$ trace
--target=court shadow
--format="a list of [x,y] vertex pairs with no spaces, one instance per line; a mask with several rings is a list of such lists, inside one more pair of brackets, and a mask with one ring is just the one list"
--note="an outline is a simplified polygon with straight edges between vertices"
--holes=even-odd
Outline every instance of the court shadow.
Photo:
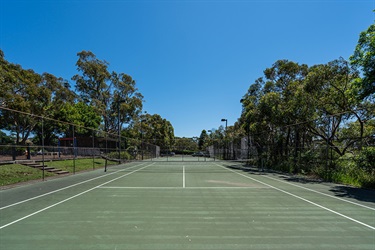
[[333,183],[326,182],[322,180],[318,179],[310,178],[299,177],[289,176],[279,176],[282,178],[286,181],[287,181],[304,184],[326,184],[331,186],[329,189],[335,196],[343,198],[350,198],[355,199],[359,201],[370,202],[375,202],[375,190],[359,188],[357,188],[349,186],[340,185],[336,185]]
[[371,202],[375,203],[375,190],[359,188],[357,188],[349,186],[340,185],[336,185],[333,183],[329,183],[319,179],[315,179],[299,177],[287,176],[279,176],[282,178],[286,181],[287,181],[304,184],[326,184],[332,186],[328,189],[336,196],[342,198],[350,198],[365,202]]
[[301,183],[306,184],[320,184],[324,182],[320,179],[314,178],[301,177],[287,176],[281,176],[279,177],[286,181]]
[[254,167],[245,166],[240,164],[235,164],[225,167],[235,170],[240,170],[244,172],[253,174],[258,175],[262,175],[270,173],[276,173],[280,175],[278,177],[285,181],[290,182],[304,184],[326,184],[330,186],[329,191],[331,191],[335,196],[343,198],[348,198],[355,199],[359,201],[375,203],[375,190],[369,189],[357,188],[349,186],[339,185],[335,185],[334,183],[330,183],[326,182],[321,179],[310,177],[294,176],[290,175],[290,176],[284,173],[278,173],[275,171],[269,171],[265,168],[264,170]]
[[264,168],[263,170],[255,167],[252,167],[241,164],[233,164],[235,165],[224,166],[227,168],[235,170],[240,170],[247,173],[262,175],[268,172]]
[[352,198],[360,201],[369,202],[375,203],[375,190],[357,188],[348,186],[335,186],[330,189],[336,196],[344,198]]
[[285,177],[281,177],[286,181],[294,182],[304,184],[322,184],[326,183],[326,184],[331,186],[329,189],[329,191],[333,192],[335,196],[343,198],[350,198],[355,199],[359,201],[370,202],[375,202],[375,190],[354,187],[341,185],[336,185],[333,183],[329,183],[319,179],[313,179],[309,178],[297,177],[289,176],[291,177],[283,176]]

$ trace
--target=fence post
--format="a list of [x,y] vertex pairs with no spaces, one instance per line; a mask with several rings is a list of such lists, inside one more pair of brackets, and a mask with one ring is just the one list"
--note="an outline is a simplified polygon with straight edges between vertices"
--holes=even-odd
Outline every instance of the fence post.
[[30,148],[30,144],[28,144],[27,147],[27,159],[30,160],[31,159],[30,155],[31,151]]
[[60,160],[61,156],[61,145],[60,138],[58,138],[58,157]]
[[93,167],[93,171],[95,168],[95,143],[94,138],[95,140],[94,135],[95,137],[94,128],[92,131],[92,153],[93,161],[92,160]]
[[14,162],[16,159],[16,147],[14,143],[11,148],[12,148],[12,158]]
[[76,157],[76,144],[75,131],[75,127],[73,124],[73,174],[75,174],[76,162],[75,163]]
[[44,121],[43,117],[41,117],[42,121],[41,120],[42,129],[42,133],[41,138],[42,136],[41,140],[42,138],[42,167],[43,165],[42,174],[42,179],[44,182],[45,176],[45,166],[44,161],[45,163],[44,158],[45,151],[44,144]]
[[328,117],[327,131],[326,138],[327,136],[326,141],[326,177],[328,181],[329,178],[329,170],[328,172],[329,168],[329,138],[330,122],[330,117]]

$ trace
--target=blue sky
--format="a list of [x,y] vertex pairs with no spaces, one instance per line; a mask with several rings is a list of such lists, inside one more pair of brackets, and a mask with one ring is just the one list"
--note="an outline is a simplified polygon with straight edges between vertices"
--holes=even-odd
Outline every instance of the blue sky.
[[0,48],[4,51],[6,60],[34,70],[39,73],[47,72],[69,80],[74,85],[71,77],[77,73],[75,64],[78,58],[77,53],[83,50],[92,51],[97,57],[110,63],[109,70],[131,75],[136,81],[138,89],[145,96],[144,110],[151,114],[158,114],[172,123],[176,136],[185,137],[199,136],[203,129],[209,130],[225,124],[220,121],[223,117],[228,119],[228,126],[233,124],[240,116],[241,108],[240,100],[252,83],[263,75],[263,71],[281,58],[310,65],[325,63],[341,57],[348,59],[353,52],[360,32],[367,29],[374,21],[375,0],[233,0],[168,0],[136,0],[0,0]]

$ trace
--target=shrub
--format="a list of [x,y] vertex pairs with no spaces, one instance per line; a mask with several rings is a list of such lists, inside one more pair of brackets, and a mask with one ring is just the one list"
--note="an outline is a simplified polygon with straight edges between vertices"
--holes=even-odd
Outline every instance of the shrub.
[[375,171],[375,147],[365,147],[367,148],[363,148],[361,152],[356,158],[356,162],[358,167],[362,169],[371,175],[372,174],[373,175]]
[[[120,156],[121,159],[129,160],[133,158],[132,157],[127,151],[121,151]],[[107,154],[107,157],[111,159],[118,159],[119,155],[119,153],[117,152],[112,152]]]
[[354,156],[351,154],[347,154],[341,157],[335,161],[336,169],[332,173],[332,180],[340,183],[347,184],[359,187],[375,188],[375,176],[374,171],[373,162],[370,162],[372,155],[373,151],[367,149],[366,152],[361,152],[359,156]]

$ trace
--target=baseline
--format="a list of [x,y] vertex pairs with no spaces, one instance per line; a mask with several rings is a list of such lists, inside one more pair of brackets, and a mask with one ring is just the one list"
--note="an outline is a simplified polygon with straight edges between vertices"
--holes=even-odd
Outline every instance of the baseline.
[[182,189],[219,189],[217,190],[224,189],[270,189],[270,187],[140,187],[129,187],[111,186],[106,186],[104,187],[98,187],[98,189],[138,189],[142,190],[147,189],[153,190],[151,189],[173,189],[177,190]]

